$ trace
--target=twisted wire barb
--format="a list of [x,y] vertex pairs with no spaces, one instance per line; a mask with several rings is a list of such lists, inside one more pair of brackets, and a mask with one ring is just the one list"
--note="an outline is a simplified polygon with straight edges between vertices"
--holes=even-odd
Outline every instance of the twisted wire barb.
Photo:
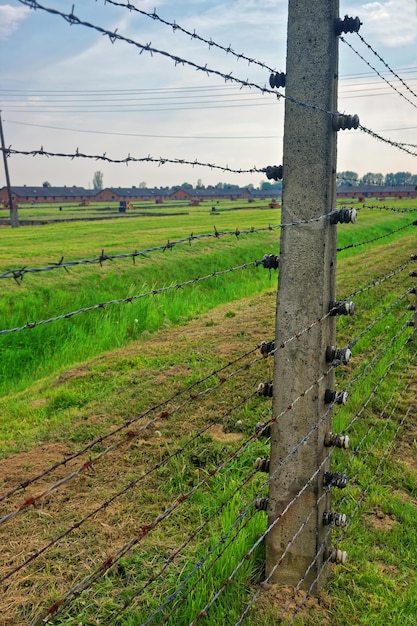
[[407,148],[405,145],[380,135],[374,131],[360,124],[359,124],[358,128],[363,132],[367,134],[377,140],[392,146],[412,156],[416,157],[417,153]]

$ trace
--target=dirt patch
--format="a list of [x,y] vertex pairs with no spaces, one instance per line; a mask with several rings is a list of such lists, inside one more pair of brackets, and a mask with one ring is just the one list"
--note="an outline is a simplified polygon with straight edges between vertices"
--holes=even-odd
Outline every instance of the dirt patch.
[[382,511],[377,508],[374,512],[365,514],[364,517],[367,523],[374,529],[380,531],[390,531],[398,522],[395,516],[391,516],[386,514]]
[[18,454],[14,454],[4,459],[0,460],[0,486],[1,492],[5,491],[9,488],[22,483],[32,476],[36,475],[50,466],[59,461],[68,454],[68,447],[62,443],[51,443],[36,447],[26,452],[22,452]]
[[293,623],[292,618],[296,615],[305,621],[314,616],[315,623],[324,626],[331,624],[331,610],[332,604],[330,596],[323,591],[316,598],[301,590],[294,591],[295,588],[267,583],[261,583],[262,590],[259,596],[257,604],[257,610],[275,615],[275,619],[270,623],[278,624]]
[[242,440],[243,434],[230,432],[231,433],[225,433],[221,425],[216,425],[209,429],[209,433],[213,440],[223,443],[228,442],[238,442]]

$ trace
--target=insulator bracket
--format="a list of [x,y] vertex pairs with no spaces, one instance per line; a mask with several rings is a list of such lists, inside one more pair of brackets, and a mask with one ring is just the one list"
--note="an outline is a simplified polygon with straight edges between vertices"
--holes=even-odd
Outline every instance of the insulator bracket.
[[355,115],[342,114],[338,113],[333,116],[332,126],[334,131],[345,130],[357,129],[360,123],[358,115],[354,114]]
[[265,168],[265,172],[266,176],[268,179],[272,179],[277,181],[282,179],[283,177],[283,167],[284,166],[281,165],[277,166],[268,166]]
[[324,551],[324,557],[326,561],[330,561],[330,562],[338,564],[342,564],[344,565],[347,561],[347,553],[344,551],[336,549],[328,548]]
[[257,394],[260,396],[269,397],[273,397],[273,384],[271,380],[270,382],[260,383],[257,390]]
[[356,223],[357,213],[355,209],[345,208],[340,208],[342,209],[332,211],[329,215],[330,215],[330,224],[347,223]]
[[267,356],[275,350],[275,341],[262,341],[260,345],[260,351],[263,356]]
[[281,72],[279,73],[273,73],[270,75],[269,82],[271,88],[276,88],[285,87],[286,81],[286,77],[285,73]]
[[353,18],[346,15],[343,20],[340,18],[336,18],[334,23],[335,33],[338,36],[344,33],[348,33],[359,32],[360,27],[362,23],[358,17]]
[[254,463],[254,468],[259,471],[267,473],[269,472],[270,463],[270,459],[268,458],[257,458]]
[[338,472],[325,472],[323,476],[323,485],[329,487],[336,487],[342,489],[346,487],[348,481],[347,477],[344,473]]
[[332,403],[337,404],[341,404],[346,405],[348,398],[348,393],[345,391],[341,392],[337,392],[334,390],[326,389],[324,399],[325,404],[329,404]]
[[323,525],[332,525],[344,527],[346,524],[347,519],[346,514],[336,513],[338,512],[323,511]]
[[335,434],[331,432],[326,432],[324,440],[324,445],[327,447],[334,447],[348,449],[350,444],[350,440],[347,435]]
[[280,257],[276,255],[272,254],[266,254],[261,261],[260,261],[255,264],[260,265],[261,265],[266,269],[278,269],[279,267]]
[[255,508],[259,511],[266,511],[268,507],[269,499],[268,497],[263,497],[265,498],[258,498],[256,499],[254,504]]
[[333,346],[328,346],[326,349],[326,361],[330,363],[334,363],[336,365],[347,365],[349,362],[352,356],[351,350],[348,347],[344,348],[336,348]]
[[330,301],[329,306],[329,312],[331,316],[344,315],[352,315],[354,312],[354,303],[346,301]]

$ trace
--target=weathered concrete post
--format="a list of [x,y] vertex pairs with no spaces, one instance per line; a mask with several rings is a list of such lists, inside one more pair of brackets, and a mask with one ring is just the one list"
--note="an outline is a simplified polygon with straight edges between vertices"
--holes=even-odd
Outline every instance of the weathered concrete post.
[[[336,135],[332,125],[332,117],[327,112],[337,112],[338,42],[333,22],[338,16],[339,0],[289,0],[286,81],[286,98],[284,135],[282,224],[312,219],[330,212],[335,208]],[[324,466],[315,478],[308,483],[328,453],[323,443],[326,431],[332,430],[330,413],[271,482],[269,494],[268,523],[272,524],[307,482],[307,488],[268,534],[266,541],[266,572],[272,582],[293,586],[305,577],[301,588],[309,588],[323,564],[323,552],[306,575],[330,527],[322,527],[323,510],[330,508],[329,496],[322,497]],[[276,346],[304,329],[328,312],[330,301],[335,299],[336,227],[326,219],[305,224],[283,227],[281,231],[279,284],[277,301]],[[335,344],[335,317],[328,317],[275,353],[273,416],[277,417],[330,368],[325,356],[327,346]],[[333,388],[333,377],[332,372],[272,425],[270,471],[272,475],[281,461],[326,413],[324,398],[326,388]],[[312,511],[311,518],[279,564],[283,551]],[[293,102],[292,97],[319,108],[306,107]],[[314,593],[325,583],[325,574],[313,588]]]

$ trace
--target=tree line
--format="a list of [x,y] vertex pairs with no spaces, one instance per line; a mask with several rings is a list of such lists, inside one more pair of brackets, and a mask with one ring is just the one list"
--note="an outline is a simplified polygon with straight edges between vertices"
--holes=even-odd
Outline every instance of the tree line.
[[395,173],[391,172],[386,174],[370,172],[361,177],[354,171],[337,172],[337,182],[338,186],[345,186],[372,185],[390,186],[401,185],[417,185],[417,174],[413,174],[410,172],[400,171]]

